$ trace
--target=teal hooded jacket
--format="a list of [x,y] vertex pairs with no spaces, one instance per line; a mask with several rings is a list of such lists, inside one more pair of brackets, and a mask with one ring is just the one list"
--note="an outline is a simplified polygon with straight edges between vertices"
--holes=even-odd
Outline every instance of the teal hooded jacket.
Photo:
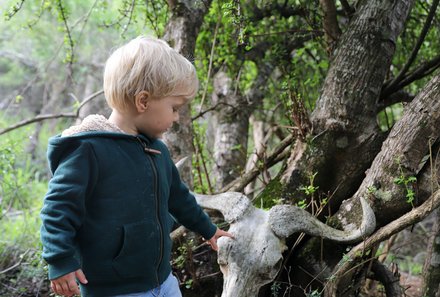
[[178,172],[165,145],[159,140],[140,135],[135,136],[121,133],[98,131],[88,131],[65,137],[57,136],[50,139],[48,149],[49,166],[53,176],[50,182],[41,213],[42,224],[41,235],[43,246],[43,256],[49,267],[49,278],[54,279],[81,268],[89,283],[81,286],[82,296],[99,297],[138,292],[147,291],[161,284],[171,272],[170,260],[172,243],[169,236],[174,220],[208,239],[214,235],[216,227],[198,205],[186,186],[181,182]]

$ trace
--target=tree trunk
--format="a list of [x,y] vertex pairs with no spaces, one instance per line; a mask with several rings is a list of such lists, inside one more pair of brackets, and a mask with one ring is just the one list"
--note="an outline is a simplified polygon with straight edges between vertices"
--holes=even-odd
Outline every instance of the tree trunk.
[[[105,96],[100,96],[88,102],[80,109],[78,116],[77,122],[81,122],[85,117],[91,114],[101,114],[106,116],[110,115],[111,111],[108,106],[105,100]],[[90,95],[99,90],[101,82],[94,77],[93,73],[90,72],[86,74],[85,84],[83,89],[82,98],[86,98]],[[92,57],[92,64],[96,64],[96,57]],[[78,100],[82,101],[79,97]],[[93,70],[97,71],[98,69]]]
[[[250,118],[250,122],[252,125],[253,139],[254,147],[254,151],[249,157],[247,161],[246,167],[245,169],[247,173],[257,166],[259,161],[266,152],[265,151],[267,144],[267,140],[268,138],[265,132],[266,132],[265,126],[265,122],[256,119],[252,115]],[[254,195],[256,188],[257,184],[255,180],[253,182],[249,183],[246,187],[244,191],[245,195],[251,199]],[[270,178],[264,171],[263,174],[263,182],[269,182]]]
[[423,275],[424,277],[422,296],[427,296],[440,297],[440,209],[438,209],[434,212],[435,214],[435,221],[432,229],[432,233],[429,242],[427,256],[425,262]]
[[394,53],[397,39],[414,1],[410,0],[393,2],[392,1],[362,1],[346,32],[342,35],[323,86],[323,90],[312,115],[313,135],[308,136],[308,143],[299,143],[293,150],[286,170],[281,180],[286,188],[285,197],[298,200],[307,198],[299,188],[308,184],[310,176],[317,172],[315,180],[321,191],[332,195],[331,203],[337,207],[342,200],[353,195],[364,177],[364,173],[379,150],[383,139],[376,122],[376,104]]
[[215,180],[216,190],[221,191],[240,176],[245,170],[247,155],[248,141],[249,119],[256,107],[260,106],[264,96],[264,87],[275,66],[272,64],[261,61],[264,55],[253,55],[254,62],[258,64],[258,74],[251,88],[244,95],[228,75],[226,70],[222,69],[218,71],[214,78],[214,91],[212,97],[212,104],[219,106],[214,115],[213,125],[215,126],[214,155],[213,178]]
[[[413,4],[414,0],[394,1],[361,1],[347,29],[341,36],[315,108],[311,117],[314,132],[302,141],[298,139],[292,151],[287,168],[281,177],[282,197],[293,202],[311,198],[300,188],[310,184],[310,177],[317,173],[313,184],[319,187],[321,194],[328,198],[333,211],[337,210],[343,200],[353,196],[365,177],[365,173],[380,150],[385,136],[379,131],[376,120],[377,102],[396,47],[396,41],[402,30]],[[291,260],[294,269],[295,281],[294,286],[306,288],[315,275],[324,283],[332,266],[336,264],[345,248],[332,246],[327,241],[321,248],[321,240],[315,239],[299,248]],[[343,223],[349,224],[358,212],[348,212],[341,216]],[[300,296],[305,293],[302,289],[292,292]]]
[[250,111],[245,98],[235,86],[235,84],[225,71],[221,70],[214,76],[214,90],[212,98],[212,104],[219,106],[215,114],[215,123],[214,164],[212,172],[212,178],[215,183],[215,190],[219,190],[232,181],[239,177],[245,167],[246,161],[248,134]]
[[[424,88],[407,108],[402,118],[392,129],[380,152],[376,157],[367,173],[366,177],[353,197],[345,201],[335,216],[342,226],[348,226],[357,220],[361,215],[359,201],[360,197],[369,198],[376,215],[377,227],[381,227],[406,213],[413,206],[419,204],[417,200],[425,201],[437,189],[433,187],[426,191],[428,197],[421,197],[417,191],[417,180],[423,171],[428,171],[432,173],[429,160],[433,160],[438,152],[432,152],[433,144],[440,140],[440,134],[438,128],[440,124],[440,103],[438,99],[440,95],[440,75],[436,75]],[[431,179],[436,177],[439,172],[435,172]]]
[[[202,2],[193,0],[189,1],[173,0],[168,1],[170,9],[170,18],[166,26],[165,33],[163,38],[174,48],[184,56],[191,60],[194,55],[195,46],[198,33],[204,17],[210,6],[211,0]],[[175,124],[169,132],[164,135],[164,139],[170,151],[172,156],[175,161],[187,156],[191,156],[194,152],[192,140],[193,136],[190,108],[189,104],[183,107],[180,111],[180,122]],[[193,185],[192,170],[191,162],[186,162],[181,172],[181,177],[191,189]]]

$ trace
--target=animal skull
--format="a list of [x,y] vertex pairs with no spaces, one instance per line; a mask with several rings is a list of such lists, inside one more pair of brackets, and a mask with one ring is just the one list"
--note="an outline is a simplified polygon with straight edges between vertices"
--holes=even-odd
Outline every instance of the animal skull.
[[304,232],[311,235],[318,236],[341,242],[355,242],[372,233],[376,224],[374,212],[366,201],[361,198],[363,213],[362,223],[359,229],[343,231],[332,228],[319,221],[308,212],[295,206],[287,205],[274,206],[268,211],[256,208],[245,195],[235,192],[228,192],[216,195],[203,195],[195,194],[198,203],[204,208],[220,211],[230,226],[229,232],[233,234],[236,238],[221,237],[218,241],[218,263],[223,274],[224,278],[222,297],[253,297],[257,296],[260,288],[274,279],[281,268],[283,251],[287,248],[284,242],[287,237],[296,232]]
[[283,240],[295,232],[304,232],[311,235],[319,236],[340,242],[354,242],[360,240],[375,229],[375,216],[371,208],[365,200],[361,199],[363,210],[363,220],[359,229],[348,231],[337,230],[322,223],[305,210],[292,205],[280,205],[272,207],[269,211],[256,208],[245,195],[235,192],[227,192],[216,195],[201,195],[195,194],[198,203],[204,208],[217,210],[221,212],[230,226],[229,232],[234,235],[235,239],[223,237],[218,240],[218,262],[224,277],[222,297],[256,297],[261,286],[274,280],[282,265],[282,254],[286,247]]

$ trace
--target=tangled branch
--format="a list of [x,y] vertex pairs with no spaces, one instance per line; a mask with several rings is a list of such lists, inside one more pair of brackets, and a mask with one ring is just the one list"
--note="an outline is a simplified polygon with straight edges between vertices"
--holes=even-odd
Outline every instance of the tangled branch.
[[[440,206],[440,190],[438,190],[432,194],[430,198],[418,207],[413,209],[401,217],[378,230],[364,241],[360,243],[352,249],[343,258],[336,267],[336,270],[332,276],[332,280],[328,282],[325,288],[325,297],[337,297],[339,283],[343,276],[353,269],[358,262],[365,256],[366,252],[373,248],[375,246],[393,235],[414,224],[421,221],[437,208]],[[351,259],[348,262],[347,259]]]

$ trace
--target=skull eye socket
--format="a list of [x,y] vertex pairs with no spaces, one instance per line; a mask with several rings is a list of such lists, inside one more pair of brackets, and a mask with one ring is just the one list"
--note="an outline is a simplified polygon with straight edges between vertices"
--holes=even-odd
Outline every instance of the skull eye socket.
[[262,268],[260,273],[259,274],[260,279],[264,280],[268,280],[272,281],[276,276],[280,270],[282,266],[283,260],[284,259],[280,258],[275,265],[272,265]]
[[226,259],[219,257],[218,256],[217,263],[221,266],[226,266],[228,264]]

